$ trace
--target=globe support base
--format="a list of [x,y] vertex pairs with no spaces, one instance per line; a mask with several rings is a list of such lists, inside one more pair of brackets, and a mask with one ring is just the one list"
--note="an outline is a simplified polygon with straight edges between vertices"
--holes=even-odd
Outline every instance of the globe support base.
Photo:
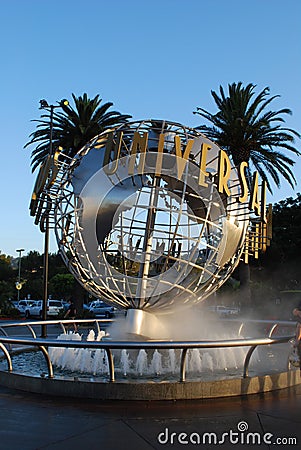
[[155,314],[146,312],[146,311],[139,309],[130,309],[127,311],[126,322],[126,332],[127,334],[139,336],[148,339],[168,339],[168,336],[166,336],[166,330],[163,323],[160,320]]

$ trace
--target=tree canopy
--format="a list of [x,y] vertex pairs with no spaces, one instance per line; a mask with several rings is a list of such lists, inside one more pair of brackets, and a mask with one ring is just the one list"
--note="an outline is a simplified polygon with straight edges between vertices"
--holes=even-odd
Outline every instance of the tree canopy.
[[[110,101],[101,105],[102,99],[97,95],[91,100],[86,92],[81,96],[77,97],[72,93],[74,107],[62,101],[57,105],[53,111],[52,142],[54,149],[62,148],[64,155],[72,157],[88,142],[96,136],[105,130],[119,125],[126,122],[131,116],[109,109],[114,105]],[[24,148],[33,145],[35,146],[31,154],[31,163],[33,171],[42,163],[49,153],[49,149],[51,132],[51,107],[47,105],[41,108],[47,112],[41,115],[41,119],[32,121],[37,123],[36,130],[30,134],[30,140],[25,144]]]
[[270,90],[267,86],[255,96],[256,85],[250,83],[245,88],[240,81],[228,85],[227,95],[221,85],[219,89],[219,94],[214,91],[210,91],[218,110],[213,114],[202,108],[198,107],[194,113],[207,120],[212,125],[201,125],[197,128],[222,147],[232,158],[235,165],[239,165],[243,161],[248,162],[259,174],[261,178],[267,182],[268,189],[272,192],[269,178],[271,178],[277,187],[280,188],[280,178],[282,177],[294,188],[296,181],[292,168],[295,162],[286,152],[299,156],[300,153],[295,146],[295,138],[301,135],[296,131],[283,125],[285,121],[283,116],[292,112],[287,108],[274,111],[269,109],[270,105],[279,95],[270,96]]

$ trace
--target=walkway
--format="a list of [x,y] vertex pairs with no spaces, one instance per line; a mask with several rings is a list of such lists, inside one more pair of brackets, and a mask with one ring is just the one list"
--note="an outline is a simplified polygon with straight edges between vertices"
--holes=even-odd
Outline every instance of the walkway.
[[[187,402],[116,402],[103,403],[99,402],[46,397],[0,388],[0,446],[1,450],[124,450],[179,449],[188,449],[197,448],[208,449],[221,448],[225,450],[236,449],[265,449],[300,448],[301,438],[301,386],[262,395],[254,395],[250,397]],[[224,438],[224,443],[214,444],[215,440],[222,440],[223,433],[228,433]],[[275,445],[277,439],[281,438],[285,445]],[[242,444],[248,441],[252,443],[255,439],[256,445]],[[294,445],[295,437],[299,443]],[[202,444],[197,446],[198,438]],[[211,433],[210,436],[203,433]],[[267,443],[263,442],[264,437]]]

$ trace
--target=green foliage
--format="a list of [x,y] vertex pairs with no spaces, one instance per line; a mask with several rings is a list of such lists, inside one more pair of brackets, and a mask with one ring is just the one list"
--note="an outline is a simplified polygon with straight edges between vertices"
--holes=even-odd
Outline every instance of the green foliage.
[[14,272],[12,267],[11,266],[11,257],[8,256],[4,254],[0,253],[0,280],[6,281],[10,279],[13,275]]
[[[31,251],[26,256],[21,257],[21,277],[22,289],[19,291],[21,299],[29,297],[34,300],[40,300],[43,296],[43,255],[36,251]],[[52,298],[66,298],[71,295],[75,289],[81,290],[79,286],[64,264],[58,253],[49,254],[49,286],[48,291]],[[0,253],[0,300],[4,301],[10,299],[17,300],[18,291],[16,289],[16,282],[18,279],[18,270],[19,262],[18,258],[14,259]]]
[[62,299],[66,299],[71,297],[74,290],[75,282],[75,280],[73,276],[69,273],[65,274],[61,273],[58,273],[52,277],[49,281],[49,290],[51,293],[53,298]]
[[6,299],[0,298],[0,317],[7,317],[16,318],[20,316],[20,314],[19,312],[10,301]]
[[11,259],[9,256],[0,253],[0,301],[4,301],[8,299],[13,297],[16,291],[15,286],[15,282],[16,280],[15,275],[15,271],[11,265]]
[[301,195],[299,192],[295,200],[291,197],[277,203],[273,206],[273,237],[272,244],[274,248],[279,254],[280,259],[284,262],[289,261],[293,258],[301,259],[300,251],[301,247]]
[[8,299],[13,298],[16,292],[15,283],[11,280],[5,281],[0,279],[0,300],[4,300]]
[[[70,105],[65,105],[61,104],[60,112],[54,109],[53,118],[52,140],[54,149],[62,147],[65,154],[71,157],[89,141],[96,136],[105,130],[116,126],[126,122],[131,116],[122,114],[116,111],[109,110],[114,103],[108,102],[101,105],[102,99],[97,95],[91,100],[85,92],[82,96],[76,97],[73,93],[72,96],[75,108]],[[30,136],[30,140],[24,147],[35,145],[31,155],[32,159],[31,161],[33,172],[47,156],[49,152],[50,130],[50,110],[42,115],[40,120],[34,120],[37,124],[37,128]]]
[[271,177],[276,186],[280,188],[280,175],[293,187],[297,183],[291,167],[295,164],[293,160],[279,149],[291,152],[299,156],[300,152],[294,147],[295,137],[301,137],[295,130],[281,126],[284,122],[283,114],[291,114],[290,110],[286,108],[277,111],[267,110],[271,102],[279,96],[268,97],[271,90],[267,87],[254,97],[256,86],[250,83],[244,88],[240,82],[228,85],[228,95],[220,85],[220,95],[214,91],[210,91],[218,109],[217,113],[213,114],[202,108],[198,108],[194,113],[211,122],[210,126],[202,125],[197,128],[222,147],[232,158],[235,165],[239,165],[242,161],[246,161],[257,170],[261,178],[267,182],[268,189],[272,192],[268,177]]
[[252,273],[252,280],[258,284],[253,286],[253,295],[263,298],[271,297],[269,298],[281,297],[280,292],[287,290],[301,290],[301,254],[300,250],[301,246],[301,195],[299,192],[295,198],[290,197],[273,205],[273,237],[271,241],[271,245],[267,248],[267,252],[261,256],[259,261],[253,262]]

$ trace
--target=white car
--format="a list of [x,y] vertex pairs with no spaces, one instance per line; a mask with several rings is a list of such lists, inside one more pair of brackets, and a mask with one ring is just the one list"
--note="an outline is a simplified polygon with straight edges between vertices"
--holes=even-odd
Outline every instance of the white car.
[[16,305],[16,307],[21,314],[26,316],[27,318],[28,316],[28,311],[35,302],[32,300],[20,300]]
[[237,308],[231,307],[227,307],[222,305],[218,305],[216,306],[209,306],[208,310],[217,314],[218,316],[223,317],[227,317],[231,316],[236,315],[239,313],[239,309]]
[[97,300],[90,303],[89,307],[89,311],[93,313],[96,316],[103,316],[106,318],[110,318],[114,316],[117,309],[111,306],[108,306],[104,301],[100,300]]
[[[47,316],[57,316],[64,311],[64,308],[61,301],[57,300],[48,300],[47,305]],[[39,300],[34,302],[33,303],[30,307],[26,309],[25,316],[26,317],[28,318],[32,316],[37,316],[41,318],[42,318],[43,306],[43,300]]]

